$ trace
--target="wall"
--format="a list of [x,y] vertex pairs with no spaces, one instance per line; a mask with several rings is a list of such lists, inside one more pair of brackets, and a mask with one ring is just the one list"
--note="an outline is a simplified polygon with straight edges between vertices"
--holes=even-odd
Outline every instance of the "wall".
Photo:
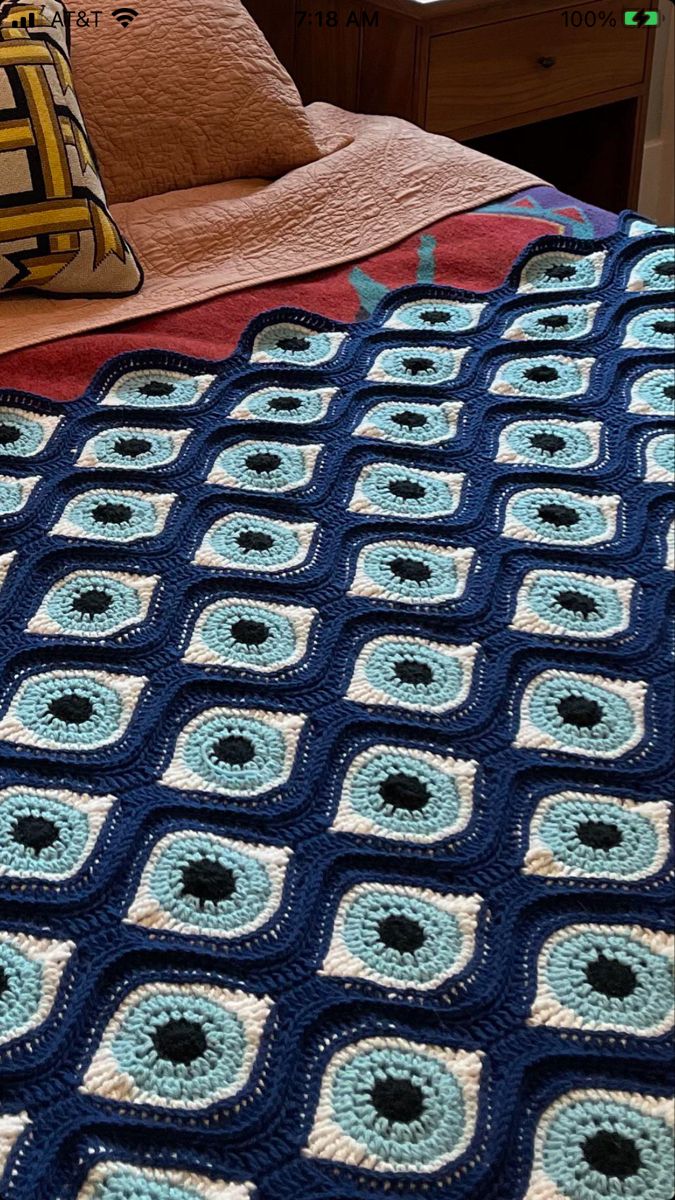
[[675,225],[675,204],[674,191],[675,171],[674,144],[675,6],[671,0],[660,0],[662,20],[657,33],[643,167],[643,173],[639,207],[641,212],[662,224]]

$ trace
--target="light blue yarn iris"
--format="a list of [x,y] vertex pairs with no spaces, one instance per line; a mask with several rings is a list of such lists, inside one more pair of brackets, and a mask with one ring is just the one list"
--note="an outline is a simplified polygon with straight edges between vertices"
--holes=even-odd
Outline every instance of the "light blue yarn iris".
[[33,1021],[39,1008],[43,985],[43,968],[40,962],[31,958],[9,942],[0,941],[0,969],[5,985],[0,994],[0,1040],[12,1039],[13,1031]]
[[[163,851],[151,875],[150,890],[165,912],[189,926],[197,926],[205,932],[233,933],[255,921],[265,910],[272,893],[272,884],[266,867],[255,856],[225,845],[207,834],[186,834],[176,838]],[[230,896],[216,901],[209,899],[200,900],[185,890],[183,871],[190,865],[204,860],[215,862],[233,873],[235,887]]]
[[[28,729],[44,738],[56,743],[64,748],[93,748],[106,742],[117,730],[123,711],[122,700],[116,691],[94,678],[74,673],[57,677],[52,675],[36,676],[29,680],[23,693],[16,702],[16,714]],[[50,710],[50,703],[72,694],[85,698],[90,702],[92,710],[90,716],[76,724],[67,722],[54,716]]]
[[97,1182],[91,1200],[204,1200],[193,1188],[168,1182],[149,1179],[123,1167],[116,1169],[104,1179]]
[[[151,430],[139,430],[116,428],[98,435],[94,440],[94,449],[100,464],[131,470],[164,465],[176,458],[176,450],[173,439],[169,434]],[[136,439],[151,444],[148,449],[134,456],[128,456],[118,450],[118,444],[131,439]]]
[[[635,719],[629,702],[621,696],[585,680],[570,680],[563,677],[553,677],[538,683],[532,696],[529,707],[529,716],[537,728],[551,736],[564,746],[584,751],[590,755],[599,752],[615,752],[631,740],[635,730]],[[559,713],[558,705],[569,696],[580,697],[598,705],[601,712],[599,723],[590,728],[579,727],[564,719]]]
[[672,324],[674,317],[674,309],[650,309],[631,319],[627,327],[627,334],[638,342],[640,348],[663,350],[675,350],[675,333],[656,330],[655,324],[662,322]]
[[[221,1003],[190,991],[187,995],[177,990],[168,994],[147,994],[132,1006],[111,1045],[111,1051],[121,1071],[130,1075],[136,1086],[176,1105],[209,1099],[218,1090],[232,1088],[242,1069],[246,1047],[245,1032],[241,1020]],[[152,1040],[153,1032],[172,1021],[183,1020],[200,1025],[207,1042],[205,1052],[189,1063],[174,1062],[159,1055]]]
[[[378,370],[385,372],[391,381],[422,386],[430,386],[450,382],[457,377],[462,361],[457,351],[442,351],[425,345],[410,346],[385,350],[378,356]],[[422,367],[423,362],[428,365]]]
[[23,498],[23,491],[19,481],[11,482],[0,480],[0,515],[12,513],[16,511],[22,506]]
[[[605,875],[624,877],[646,877],[652,873],[659,845],[659,838],[653,823],[648,817],[607,802],[600,803],[587,799],[561,798],[546,811],[539,829],[539,838],[552,852],[557,860],[571,869],[601,877]],[[617,844],[606,848],[586,844],[579,835],[579,827],[591,822],[612,826],[617,832]]]
[[[81,498],[70,502],[65,512],[70,521],[90,537],[97,540],[124,541],[129,539],[132,534],[134,537],[149,536],[156,532],[158,516],[150,495],[143,497],[127,493],[120,493],[110,490],[85,493]],[[130,512],[128,520],[120,523],[100,521],[93,515],[100,505],[124,505]]]
[[[457,659],[448,654],[443,654],[431,647],[420,643],[402,641],[381,643],[369,652],[365,666],[365,674],[369,683],[383,692],[394,702],[401,701],[433,706],[455,699],[462,687],[464,677],[462,668]],[[400,679],[395,668],[402,662],[420,664],[430,669],[431,677],[430,682],[410,682]]]
[[[617,592],[610,586],[572,577],[563,572],[539,573],[527,592],[528,604],[537,615],[573,634],[577,632],[587,636],[591,634],[602,635],[613,631],[623,623],[623,607]],[[557,598],[567,593],[574,593],[591,601],[595,607],[592,611],[575,611],[560,604]]]
[[[519,327],[527,336],[528,340],[547,340],[560,341],[577,339],[585,336],[592,330],[596,317],[596,313],[591,305],[579,304],[566,304],[553,307],[539,308],[533,310],[521,312],[517,319]],[[547,325],[547,318],[563,317],[567,320],[564,326]]]
[[[350,788],[351,805],[356,813],[375,822],[382,830],[381,836],[386,837],[387,832],[413,836],[442,834],[457,821],[460,807],[460,798],[457,786],[450,772],[441,770],[426,761],[400,751],[384,749],[365,762],[354,775]],[[382,785],[393,776],[401,774],[422,782],[427,794],[426,803],[413,811],[390,804],[381,791]]]
[[[262,567],[268,570],[273,567],[280,570],[297,558],[300,547],[300,542],[297,532],[288,524],[259,516],[243,514],[225,522],[216,524],[209,533],[208,539],[214,551],[230,564],[254,571]],[[258,533],[273,540],[269,547],[257,549],[242,545],[240,539],[245,539],[245,534]]]
[[[438,1158],[449,1154],[461,1139],[466,1121],[465,1103],[462,1088],[454,1074],[437,1060],[419,1051],[402,1047],[382,1048],[375,1047],[362,1050],[337,1070],[332,1089],[332,1103],[335,1120],[343,1131],[380,1159],[411,1170],[423,1169]],[[422,1091],[424,1108],[420,1117],[411,1122],[391,1121],[379,1114],[371,1099],[375,1084],[389,1079],[409,1080]]]
[[[342,934],[346,945],[351,952],[373,970],[404,985],[414,986],[427,983],[439,976],[450,974],[461,950],[463,940],[456,917],[428,901],[415,897],[374,890],[370,892],[363,892],[354,899],[345,913]],[[402,952],[384,943],[380,931],[381,923],[391,917],[402,917],[415,922],[424,936],[423,944],[413,952]]]
[[648,452],[654,462],[671,476],[675,476],[675,435],[671,434],[663,434],[651,441]]
[[[116,392],[120,402],[133,408],[170,408],[194,404],[199,398],[199,383],[198,378],[186,375],[182,378],[177,378],[169,372],[153,370],[150,377],[146,369],[142,373],[134,372],[125,377],[123,382],[117,385]],[[164,395],[147,395],[140,389],[153,382],[171,387],[171,392]]]
[[[642,1109],[637,1096],[635,1104],[601,1099],[581,1099],[567,1103],[556,1113],[546,1132],[542,1154],[543,1167],[558,1189],[572,1200],[642,1200],[671,1200],[674,1167],[672,1136],[665,1122]],[[641,1164],[636,1173],[625,1178],[611,1177],[594,1169],[586,1160],[583,1153],[585,1144],[600,1133],[616,1135],[632,1142],[640,1156]]]
[[634,399],[647,404],[659,415],[675,417],[675,372],[668,369],[660,368],[649,371],[638,378],[632,386],[632,395]]
[[[426,404],[401,401],[376,404],[365,416],[365,422],[381,431],[385,439],[400,443],[423,444],[433,444],[450,438],[452,434],[447,413],[440,407]],[[405,416],[409,414],[422,420],[424,424],[414,425],[398,422],[395,418],[401,415]]]
[[0,411],[0,426],[7,425],[15,432],[19,431],[19,437],[10,443],[0,443],[0,455],[9,455],[17,457],[29,457],[39,452],[45,439],[45,433],[40,423],[28,415],[17,410],[6,412]]
[[[541,420],[524,423],[519,422],[506,429],[506,439],[511,449],[517,453],[523,462],[557,469],[579,467],[588,465],[596,459],[598,452],[587,433],[583,430],[570,424],[564,425],[558,422]],[[538,447],[532,440],[538,435],[551,435],[561,438],[564,445],[558,449],[551,451]]]
[[[234,445],[223,451],[217,460],[216,466],[233,478],[234,482],[225,486],[239,487],[245,490],[272,492],[303,486],[307,483],[308,465],[303,447],[284,443],[260,441]],[[255,460],[255,455],[273,455],[279,464],[269,470],[257,471],[249,465],[249,460]]]
[[[476,321],[475,315],[467,305],[459,301],[448,301],[441,304],[427,300],[422,300],[417,302],[407,303],[391,313],[390,320],[394,318],[412,330],[437,331],[443,333],[453,333],[474,328]],[[434,320],[424,320],[424,314],[434,313]]]
[[[381,463],[376,465],[362,480],[362,490],[369,501],[385,513],[405,517],[438,517],[453,514],[457,506],[457,499],[443,479],[404,465]],[[420,495],[402,496],[392,492],[391,485],[398,486],[402,481],[411,484],[420,491]]]
[[[390,543],[370,547],[365,553],[363,567],[365,574],[378,585],[400,596],[421,603],[441,597],[451,598],[456,594],[459,582],[456,566],[450,557],[436,553],[431,548],[395,546]],[[429,577],[421,580],[399,578],[392,569],[390,564],[398,559],[420,563],[429,570]]]
[[[322,418],[323,404],[321,389],[313,389],[270,387],[259,393],[252,393],[244,398],[248,412],[259,419],[277,423],[290,424],[309,424]],[[282,403],[291,398],[300,402],[295,408],[275,408],[274,401],[278,400]]]
[[[19,792],[0,802],[0,863],[10,874],[29,875],[36,878],[47,875],[67,877],[82,858],[89,838],[89,820],[86,813],[75,807],[39,792],[28,790]],[[42,847],[38,854],[33,847],[25,845],[15,837],[15,827],[22,818],[36,818],[51,822],[59,833],[51,845]]]
[[640,258],[633,268],[639,279],[643,282],[645,291],[672,291],[674,275],[661,274],[656,268],[666,265],[673,266],[674,257],[672,248],[663,247]]
[[[335,345],[327,334],[295,325],[274,324],[256,337],[256,350],[261,351],[278,363],[291,364],[304,367],[313,366],[326,362],[337,354],[340,344]],[[297,348],[280,346],[279,341],[297,342]],[[301,342],[307,342],[306,346],[302,347]]]
[[[292,621],[289,617],[271,609],[265,609],[249,605],[242,601],[239,605],[213,605],[201,629],[201,636],[208,647],[217,655],[224,665],[255,668],[281,666],[295,654],[298,637]],[[234,634],[238,622],[252,622],[267,629],[267,638],[260,644],[248,644],[235,638]]]
[[[138,592],[134,587],[104,572],[82,572],[62,586],[53,588],[45,600],[46,612],[53,621],[60,625],[63,633],[75,636],[82,633],[104,635],[137,618],[141,612],[142,606]],[[75,605],[80,597],[90,591],[104,593],[112,600],[104,612],[81,612]]]
[[[206,716],[189,735],[182,756],[186,767],[207,782],[221,786],[226,793],[245,795],[257,791],[266,784],[271,784],[281,771],[285,757],[285,739],[281,731],[259,720],[236,715],[221,715],[212,717]],[[214,750],[220,739],[241,738],[251,744],[252,758],[243,764],[224,762],[216,757]]]
[[[544,535],[545,539],[552,542],[583,543],[590,540],[597,540],[608,532],[608,523],[601,509],[590,499],[580,499],[561,490],[551,489],[540,489],[515,496],[511,504],[511,513],[531,531]],[[552,504],[563,506],[574,511],[578,518],[575,524],[558,525],[541,517],[539,511],[543,506]]]
[[[503,364],[499,372],[500,380],[506,381],[516,395],[529,398],[557,399],[578,395],[584,392],[588,385],[582,369],[578,363],[573,360],[564,361],[548,356],[540,356],[529,358],[517,358]],[[531,378],[528,373],[542,368],[556,371],[556,378],[541,380]]]
[[[536,256],[526,263],[520,276],[520,285],[526,284],[538,291],[565,291],[595,287],[599,281],[600,274],[596,265],[590,257],[577,256],[554,251],[550,251]],[[569,279],[559,279],[548,274],[559,265],[572,268],[574,273]]]

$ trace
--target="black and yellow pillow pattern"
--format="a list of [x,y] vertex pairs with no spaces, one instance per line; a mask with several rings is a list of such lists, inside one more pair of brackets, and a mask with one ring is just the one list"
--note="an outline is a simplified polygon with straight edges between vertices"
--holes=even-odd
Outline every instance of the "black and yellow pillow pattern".
[[131,294],[138,289],[143,279],[140,267],[108,211],[104,190],[74,91],[69,58],[68,13],[60,0],[48,0],[35,4],[22,0],[4,4],[0,1],[0,295],[36,290],[56,296],[94,296]]

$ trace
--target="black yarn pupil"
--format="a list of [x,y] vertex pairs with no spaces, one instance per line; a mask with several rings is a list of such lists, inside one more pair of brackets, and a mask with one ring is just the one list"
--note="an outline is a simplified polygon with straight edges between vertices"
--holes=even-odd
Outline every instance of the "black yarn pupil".
[[239,735],[232,735],[221,738],[215,742],[212,749],[214,755],[217,760],[228,765],[244,765],[254,759],[255,753],[254,747],[248,739]]
[[230,630],[235,641],[241,644],[261,646],[270,636],[270,632],[268,627],[264,623],[248,619],[240,619],[234,623]]
[[653,328],[655,332],[662,334],[670,334],[675,333],[675,320],[659,320],[654,323]]
[[401,953],[409,953],[414,954],[425,943],[425,934],[418,922],[404,915],[396,915],[392,914],[383,919],[378,926],[378,931],[380,939],[384,945]]
[[237,540],[238,544],[245,552],[250,552],[254,551],[259,552],[271,549],[275,541],[270,535],[253,530],[244,530],[238,534]]
[[539,518],[546,523],[558,527],[571,527],[577,524],[580,519],[577,511],[565,505],[557,503],[544,503],[539,507],[538,512]]
[[236,879],[233,871],[216,860],[204,858],[187,864],[182,870],[183,892],[194,897],[201,906],[207,901],[217,903],[229,899],[236,890]]
[[300,398],[289,396],[273,398],[269,403],[269,406],[272,410],[281,412],[294,411],[301,407],[301,402]]
[[619,1133],[609,1130],[602,1130],[586,1139],[582,1147],[584,1159],[592,1169],[609,1178],[624,1180],[636,1175],[643,1163],[638,1149],[633,1141]]
[[128,522],[132,515],[132,511],[129,506],[121,503],[105,502],[97,505],[92,512],[93,519],[102,524],[122,524]]
[[411,660],[404,660],[395,663],[394,668],[395,673],[400,682],[414,686],[418,686],[429,685],[433,680],[433,673],[428,664]]
[[59,837],[59,829],[52,821],[40,816],[30,815],[25,815],[18,818],[12,829],[12,836],[15,842],[33,851],[37,855],[55,843]]
[[80,725],[90,719],[94,711],[93,705],[89,698],[75,693],[68,693],[51,701],[49,705],[49,711],[53,717],[66,724]]
[[566,444],[564,438],[558,435],[547,433],[536,433],[530,439],[531,445],[535,448],[552,455],[565,448]]
[[421,1088],[407,1079],[390,1076],[375,1083],[371,1093],[371,1102],[378,1113],[391,1123],[410,1124],[421,1116],[424,1110],[424,1098]]
[[654,273],[660,276],[671,277],[675,275],[675,261],[670,261],[662,262],[657,264],[653,267]]
[[560,700],[557,707],[559,714],[564,721],[581,729],[589,729],[598,725],[602,719],[603,713],[601,707],[596,701],[583,696],[567,696]]
[[550,267],[546,273],[547,277],[553,279],[560,281],[570,280],[576,273],[576,269],[569,265],[559,264]]
[[664,387],[663,392],[668,399],[675,400],[675,385],[669,384]]
[[572,590],[568,590],[557,593],[556,600],[557,604],[565,610],[586,618],[597,612],[597,604],[593,598],[580,592]]
[[637,985],[637,977],[634,971],[630,966],[615,959],[607,958],[603,954],[599,954],[598,958],[586,965],[585,974],[590,986],[597,992],[611,998],[624,999],[633,994]]
[[116,441],[114,445],[114,449],[117,454],[124,457],[134,458],[146,453],[152,449],[152,443],[146,439],[132,437],[128,438],[121,438]]
[[21,438],[21,430],[15,426],[5,423],[0,423],[0,445],[10,445],[15,443]]
[[534,382],[551,382],[557,379],[559,374],[557,370],[551,367],[541,366],[528,369],[525,373],[525,377]]
[[110,607],[112,603],[112,598],[109,594],[102,590],[97,588],[91,588],[81,593],[74,598],[72,602],[72,608],[83,615],[90,616],[94,616],[104,614]]
[[6,992],[9,986],[9,982],[6,971],[3,967],[0,967],[0,997]]
[[432,358],[412,357],[403,360],[403,365],[406,371],[413,375],[424,373],[434,368],[434,363]]
[[388,485],[389,492],[400,499],[422,499],[426,493],[426,489],[419,483],[415,481],[406,479],[392,480]]
[[207,1048],[207,1041],[202,1028],[198,1023],[182,1018],[170,1020],[165,1024],[156,1028],[151,1035],[156,1052],[162,1058],[177,1064],[188,1065],[203,1055]]
[[401,427],[410,429],[423,427],[427,422],[427,418],[423,414],[406,410],[392,415],[392,421]]
[[258,452],[249,456],[246,461],[246,464],[249,469],[259,474],[270,473],[278,468],[281,464],[281,459],[279,455],[271,452]]
[[401,581],[418,582],[424,582],[429,580],[431,576],[431,569],[427,564],[419,560],[402,558],[396,558],[389,563],[390,569]]
[[398,772],[391,775],[380,784],[380,794],[385,803],[394,808],[403,809],[409,812],[417,812],[425,808],[430,798],[429,789],[425,782],[417,777],[403,772]]
[[289,336],[281,338],[277,342],[277,347],[282,350],[287,351],[292,353],[306,351],[310,346],[310,342],[308,338],[297,336]]
[[582,843],[590,848],[606,851],[610,850],[622,844],[623,836],[620,829],[614,823],[590,820],[579,824],[576,828],[577,836]]
[[428,310],[420,314],[420,319],[427,324],[435,325],[446,324],[448,320],[448,314],[439,310]]
[[567,316],[560,314],[554,314],[549,316],[543,317],[538,320],[538,324],[547,329],[553,329],[566,328],[569,324],[569,319]]
[[138,389],[141,394],[150,397],[160,397],[172,394],[175,389],[174,385],[159,381],[151,381],[143,385]]

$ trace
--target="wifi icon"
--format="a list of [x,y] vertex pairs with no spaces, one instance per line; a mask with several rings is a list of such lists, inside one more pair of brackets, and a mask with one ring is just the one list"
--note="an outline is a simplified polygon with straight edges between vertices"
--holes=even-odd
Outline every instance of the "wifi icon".
[[138,15],[137,11],[129,7],[125,7],[113,11],[112,16],[122,27],[126,29]]

